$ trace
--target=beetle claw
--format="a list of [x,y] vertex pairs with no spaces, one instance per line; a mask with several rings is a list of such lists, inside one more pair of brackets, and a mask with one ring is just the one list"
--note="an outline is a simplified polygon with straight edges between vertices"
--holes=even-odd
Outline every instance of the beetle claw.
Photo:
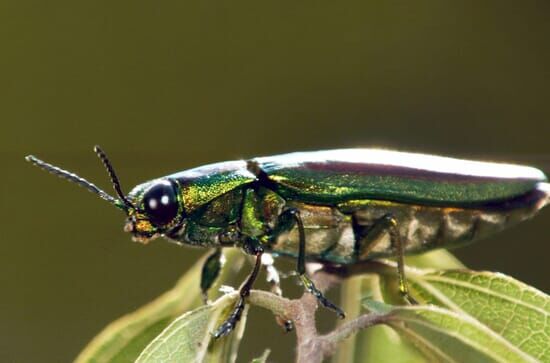
[[220,325],[220,327],[212,334],[215,339],[218,339],[227,335],[235,328],[235,322],[232,321],[232,319],[229,319]]
[[338,318],[343,319],[345,318],[345,314],[342,309],[337,306],[326,298],[323,293],[319,290],[317,288],[311,280],[305,275],[299,275],[303,285],[308,292],[315,296],[318,302],[323,306],[333,311],[337,314]]
[[294,323],[290,320],[283,318],[282,316],[276,315],[275,318],[276,322],[282,329],[284,333],[288,333],[294,330]]

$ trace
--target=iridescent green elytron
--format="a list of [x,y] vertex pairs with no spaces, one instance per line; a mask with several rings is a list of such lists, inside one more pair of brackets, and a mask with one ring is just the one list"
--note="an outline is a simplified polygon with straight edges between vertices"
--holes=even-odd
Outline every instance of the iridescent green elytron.
[[401,292],[410,302],[403,266],[403,255],[442,247],[449,248],[469,243],[531,217],[550,201],[550,185],[542,172],[534,168],[516,165],[469,161],[435,156],[374,149],[350,149],[297,153],[213,164],[173,174],[138,185],[127,195],[123,194],[113,169],[104,153],[96,146],[96,151],[110,174],[118,198],[112,197],[84,179],[30,156],[26,159],[44,169],[84,186],[127,213],[125,231],[132,233],[134,240],[144,243],[161,236],[176,243],[213,248],[215,252],[206,260],[200,287],[206,292],[220,272],[221,247],[236,246],[257,257],[254,269],[240,289],[240,299],[231,315],[213,335],[218,337],[228,334],[239,320],[249,291],[259,271],[262,254],[291,256],[297,260],[297,271],[306,289],[317,297],[320,303],[343,317],[344,313],[324,297],[305,273],[305,260],[336,264],[351,264],[379,257],[397,257]]

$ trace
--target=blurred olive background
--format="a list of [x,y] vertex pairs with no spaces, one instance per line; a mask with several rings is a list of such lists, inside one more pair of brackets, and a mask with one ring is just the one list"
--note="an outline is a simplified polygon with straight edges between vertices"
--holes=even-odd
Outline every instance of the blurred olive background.
[[[126,190],[141,181],[210,162],[293,151],[362,146],[373,146],[533,164],[550,172],[550,3],[545,1],[429,2],[328,2],[182,1],[140,2],[0,1],[0,98],[2,186],[0,275],[2,279],[0,362],[67,362],[74,358],[84,345],[110,321],[138,307],[165,291],[205,251],[178,247],[159,240],[146,247],[133,243],[122,231],[123,214],[89,192],[47,174],[24,162],[23,157],[31,153],[76,172],[111,192],[107,174],[91,150],[94,144],[101,144],[111,157]],[[533,220],[476,245],[455,252],[471,268],[504,271],[549,293],[550,207]],[[240,362],[260,354],[267,345],[273,347],[272,361],[286,362],[293,358],[294,335],[283,336],[269,314],[252,308],[248,333]]]

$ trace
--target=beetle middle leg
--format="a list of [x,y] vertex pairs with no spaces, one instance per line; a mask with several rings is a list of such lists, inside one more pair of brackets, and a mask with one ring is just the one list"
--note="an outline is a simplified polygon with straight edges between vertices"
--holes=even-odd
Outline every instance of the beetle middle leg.
[[235,327],[241,318],[243,311],[245,307],[246,299],[249,295],[253,284],[257,277],[262,263],[263,248],[256,243],[250,243],[243,246],[247,253],[255,255],[255,261],[254,268],[239,289],[239,299],[233,311],[230,315],[213,334],[216,339],[229,334]]
[[279,229],[288,229],[295,225],[297,226],[299,235],[299,248],[297,262],[297,271],[304,287],[310,293],[315,296],[321,305],[335,312],[339,318],[345,318],[345,313],[340,308],[328,300],[320,290],[315,285],[311,279],[306,274],[305,262],[306,252],[306,242],[304,226],[298,210],[296,209],[288,209],[282,213],[279,218]]
[[358,227],[354,220],[354,229],[359,236],[357,243],[358,248],[364,247],[360,254],[364,257],[369,254],[372,249],[381,239],[382,234],[389,232],[391,246],[396,255],[397,263],[397,271],[399,283],[399,291],[407,302],[411,304],[416,304],[415,299],[410,295],[407,281],[405,276],[404,265],[404,246],[399,232],[397,219],[390,213],[377,220],[372,227],[363,234],[359,231]]

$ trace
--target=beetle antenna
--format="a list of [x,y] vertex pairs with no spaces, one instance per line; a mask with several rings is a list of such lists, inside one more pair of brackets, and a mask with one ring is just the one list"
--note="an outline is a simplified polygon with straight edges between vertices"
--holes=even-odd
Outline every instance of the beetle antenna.
[[127,209],[132,209],[136,210],[137,209],[126,197],[122,191],[119,180],[115,172],[113,167],[104,151],[97,145],[93,147],[95,152],[102,162],[107,170],[116,193]]
[[33,164],[38,167],[60,177],[75,183],[98,195],[101,198],[113,204],[118,207],[121,207],[120,203],[118,200],[99,188],[97,186],[83,178],[75,174],[45,162],[31,155],[29,155],[24,158]]

